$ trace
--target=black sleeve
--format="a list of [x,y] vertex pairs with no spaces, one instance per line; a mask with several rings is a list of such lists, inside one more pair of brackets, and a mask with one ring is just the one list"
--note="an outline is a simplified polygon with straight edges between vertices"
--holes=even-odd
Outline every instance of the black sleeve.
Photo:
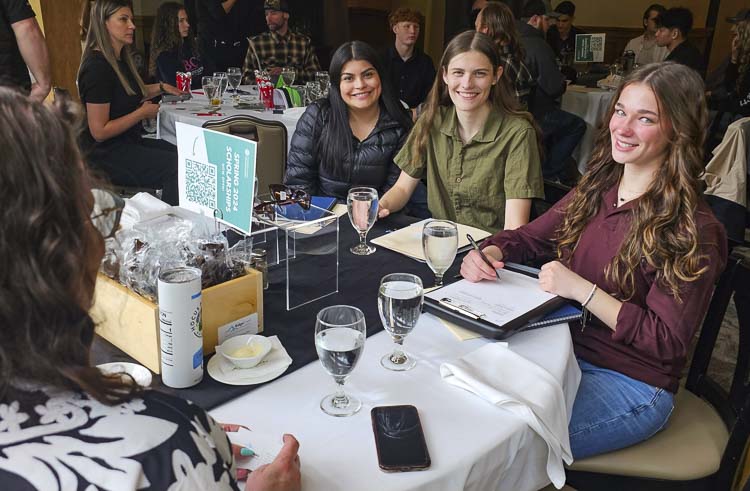
[[397,147],[395,148],[389,163],[388,172],[386,182],[381,191],[381,196],[391,188],[393,187],[401,174],[401,170],[395,162],[394,159],[404,145],[409,134],[409,131],[404,130],[400,136]]
[[97,57],[93,57],[85,60],[78,79],[79,95],[83,103],[102,104],[111,103],[113,99],[113,93],[119,81],[114,71],[105,59]]
[[5,15],[9,24],[12,24],[26,19],[35,17],[35,13],[27,0],[0,0],[0,6]]
[[204,10],[208,15],[210,17],[216,20],[222,20],[228,15],[225,11],[222,5],[222,0],[201,0],[197,3],[203,7],[199,10]]
[[318,104],[314,103],[309,105],[297,124],[291,143],[284,180],[284,184],[302,187],[313,196],[318,190],[319,163],[316,150],[322,129],[318,121],[322,109]]
[[167,83],[172,85],[176,85],[176,74],[178,71],[182,71],[178,58],[174,52],[161,52],[156,61],[156,76],[158,81]]

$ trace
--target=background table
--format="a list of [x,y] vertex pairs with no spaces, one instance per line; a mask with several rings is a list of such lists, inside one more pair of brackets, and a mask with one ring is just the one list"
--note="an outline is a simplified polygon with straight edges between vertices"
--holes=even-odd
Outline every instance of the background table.
[[601,89],[570,85],[562,97],[561,109],[575,114],[585,120],[587,128],[584,135],[573,154],[577,162],[579,171],[583,174],[590,159],[596,135],[600,126],[603,122],[612,99],[614,96],[614,92]]
[[[237,115],[246,115],[267,120],[281,121],[286,126],[288,137],[287,142],[289,146],[298,121],[306,109],[305,107],[285,109],[283,114],[275,114],[271,111],[250,110],[233,108],[229,94],[225,94],[221,109],[217,112],[222,116],[215,115],[207,116],[199,116],[195,113],[208,113],[208,100],[201,91],[194,91],[192,99],[184,102],[170,103],[164,103],[160,105],[157,127],[157,137],[176,145],[176,137],[175,122],[181,122],[201,127],[208,121],[222,120]],[[251,92],[251,96],[243,96],[243,100],[248,99],[257,102],[257,91],[251,91],[251,86],[241,86],[240,89]]]

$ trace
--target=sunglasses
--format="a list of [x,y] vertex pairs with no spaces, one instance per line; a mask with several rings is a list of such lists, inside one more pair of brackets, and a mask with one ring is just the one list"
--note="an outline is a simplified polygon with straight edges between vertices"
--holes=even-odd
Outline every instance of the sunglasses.
[[92,189],[91,192],[94,198],[94,203],[90,218],[93,225],[105,240],[114,236],[119,226],[120,220],[125,203],[124,199],[118,195],[110,191],[101,189]]
[[255,214],[263,215],[272,221],[276,219],[277,208],[284,205],[297,204],[305,210],[309,210],[311,205],[311,197],[309,193],[302,189],[291,188],[281,184],[270,184],[269,189],[272,200],[259,203],[253,207]]

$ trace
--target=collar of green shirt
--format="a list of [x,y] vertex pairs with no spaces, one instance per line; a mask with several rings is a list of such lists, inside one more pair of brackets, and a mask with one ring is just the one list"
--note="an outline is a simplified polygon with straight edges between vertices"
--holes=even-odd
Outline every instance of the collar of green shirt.
[[[493,107],[489,114],[485,123],[482,127],[472,139],[474,141],[486,143],[490,143],[495,141],[499,135],[504,118],[501,112]],[[458,121],[456,113],[455,106],[451,105],[440,124],[439,131],[449,137],[460,140],[458,129]]]
[[278,44],[284,43],[284,44],[288,43],[291,38],[292,32],[291,30],[288,30],[286,35],[284,36],[283,36],[275,31],[269,31],[269,33],[274,42]]

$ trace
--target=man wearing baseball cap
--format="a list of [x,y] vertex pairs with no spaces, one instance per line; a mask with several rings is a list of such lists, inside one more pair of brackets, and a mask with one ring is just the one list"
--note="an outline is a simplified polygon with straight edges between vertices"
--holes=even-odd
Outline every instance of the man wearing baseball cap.
[[253,71],[259,68],[256,58],[260,61],[260,68],[268,70],[271,75],[279,75],[284,67],[295,68],[295,84],[303,84],[309,81],[314,81],[315,72],[320,70],[320,64],[312,46],[310,38],[304,35],[289,30],[289,23],[290,12],[287,0],[266,0],[264,4],[265,18],[269,31],[252,38],[245,59],[243,71],[246,77],[253,79]]

